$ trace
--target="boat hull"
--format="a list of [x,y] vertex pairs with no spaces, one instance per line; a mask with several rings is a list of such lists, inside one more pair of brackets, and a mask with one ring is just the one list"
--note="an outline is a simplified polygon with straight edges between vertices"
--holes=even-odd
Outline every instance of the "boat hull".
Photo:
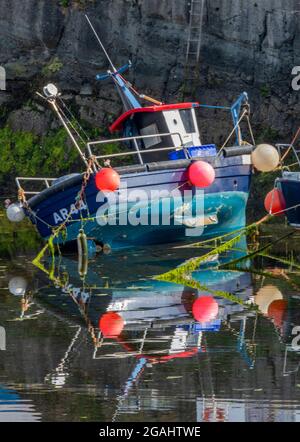
[[[79,230],[83,226],[87,236],[102,244],[107,244],[113,248],[118,248],[159,243],[170,242],[202,236],[212,236],[245,226],[245,212],[250,184],[251,171],[250,156],[245,155],[237,157],[224,159],[215,159],[216,180],[205,192],[191,187],[187,181],[186,168],[168,162],[167,167],[159,163],[153,163],[152,168],[122,175],[120,189],[117,193],[120,202],[118,207],[125,217],[120,226],[120,214],[115,221],[104,209],[105,205],[111,209],[113,205],[110,201],[110,196],[105,195],[96,188],[94,178],[91,177],[85,191],[85,202],[79,211],[74,203],[81,188],[82,177],[76,177],[42,192],[28,201],[31,210],[28,214],[43,238],[47,240],[55,229],[65,222],[69,212],[72,210],[72,217],[66,223],[64,234],[56,237],[58,243],[68,242],[76,240]],[[191,228],[190,223],[176,218],[177,209],[185,204],[185,191],[189,196],[189,209],[193,215],[196,228]],[[153,192],[164,192],[169,195],[176,190],[176,196],[170,199],[170,204],[165,204],[169,197],[153,199]],[[165,215],[166,207],[170,210],[170,216],[165,225],[161,218]],[[143,198],[135,200],[135,196],[142,192]],[[134,223],[128,216],[134,212]],[[197,218],[204,228],[198,228]],[[139,201],[138,211],[136,205]]]
[[300,173],[285,173],[283,177],[277,181],[277,185],[282,191],[284,198],[286,206],[286,210],[285,214],[290,225],[296,228],[300,228]]

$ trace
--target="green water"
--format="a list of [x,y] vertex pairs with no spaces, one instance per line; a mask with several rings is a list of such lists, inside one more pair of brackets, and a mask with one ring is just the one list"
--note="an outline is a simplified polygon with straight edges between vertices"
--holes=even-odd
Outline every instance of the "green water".
[[[0,248],[0,325],[5,331],[5,350],[0,350],[0,420],[131,422],[142,421],[162,422],[243,421],[300,421],[300,381],[299,370],[300,354],[293,332],[295,326],[300,326],[300,284],[299,235],[280,241],[262,255],[244,258],[249,252],[277,239],[288,231],[283,227],[275,227],[258,238],[241,238],[232,248],[221,253],[213,253],[181,283],[153,279],[211,250],[171,245],[91,257],[85,279],[79,276],[76,256],[65,256],[43,262],[45,268],[54,270],[52,277],[33,266],[32,261],[41,246],[32,229],[25,225],[13,231],[2,221]],[[208,295],[212,309],[201,303]],[[205,324],[199,322],[199,317],[207,319]],[[239,262],[232,269],[231,262]]]

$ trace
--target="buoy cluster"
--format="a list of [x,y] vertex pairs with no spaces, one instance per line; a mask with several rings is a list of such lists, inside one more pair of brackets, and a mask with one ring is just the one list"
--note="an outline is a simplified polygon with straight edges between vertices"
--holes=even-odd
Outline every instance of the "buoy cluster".
[[[200,188],[205,188],[210,186],[214,182],[215,178],[215,171],[213,167],[207,162],[203,161],[195,161],[188,167],[187,171],[187,175],[189,183],[194,186]],[[109,191],[113,192],[117,190],[120,186],[120,177],[117,171],[109,167],[105,167],[96,173],[95,178],[95,184],[98,190],[105,191]]]
[[[279,154],[277,150],[274,146],[267,144],[259,144],[254,150],[251,155],[252,163],[255,169],[261,172],[270,172],[275,170],[278,166],[280,162],[280,158]],[[202,188],[206,188],[212,185],[215,179],[215,171],[211,164],[207,162],[198,160],[192,163],[189,167],[187,172],[188,180],[190,184],[196,187]]]
[[[209,162],[198,160],[191,163],[187,170],[187,181],[193,186],[200,188],[207,188],[213,184],[216,176],[214,168]],[[259,144],[251,154],[253,166],[259,171],[264,172],[269,172],[275,170],[278,166],[280,162],[279,154],[276,148],[267,144]],[[103,167],[96,173],[94,178],[96,188],[101,191],[106,192],[113,192],[120,188],[120,176],[117,171],[110,167]],[[274,214],[283,213],[286,207],[282,193],[279,189],[274,189],[268,193],[265,199],[265,207],[269,214]],[[9,220],[13,222],[19,222],[24,219],[25,214],[21,203],[15,203],[9,205],[6,212]]]
[[278,327],[282,327],[284,319],[287,313],[288,304],[287,300],[283,299],[283,296],[280,290],[276,286],[272,285],[267,285],[259,289],[255,297],[255,303],[258,307],[261,313],[269,318],[273,320],[274,324]]
[[[280,162],[280,158],[279,154],[277,150],[274,146],[267,144],[259,144],[252,153],[252,164],[258,171],[263,172],[270,172],[275,170],[279,166]],[[264,202],[264,206],[267,212],[272,215],[278,216],[283,214],[286,208],[286,205],[283,193],[279,188],[276,187],[269,192],[268,192],[265,198]]]
[[[201,296],[194,301],[191,307],[191,312],[195,321],[202,324],[205,324],[210,322],[217,318],[219,310],[218,302],[210,295],[205,296]],[[112,339],[119,337],[122,333],[126,324],[125,320],[122,316],[122,312],[108,311],[99,318],[98,326],[103,336],[103,337]]]

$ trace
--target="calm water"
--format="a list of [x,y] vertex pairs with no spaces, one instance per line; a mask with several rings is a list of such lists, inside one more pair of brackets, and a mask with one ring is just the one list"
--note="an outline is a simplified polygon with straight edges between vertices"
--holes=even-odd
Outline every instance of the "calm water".
[[[107,422],[150,421],[200,422],[205,421],[300,421],[300,381],[299,370],[300,354],[292,343],[294,326],[300,325],[300,269],[290,265],[284,262],[292,257],[297,264],[297,253],[294,249],[299,237],[278,245],[268,253],[278,258],[258,257],[230,270],[220,267],[248,253],[245,239],[222,255],[214,254],[191,275],[198,288],[154,280],[153,276],[175,268],[190,258],[204,254],[203,250],[170,246],[149,248],[145,250],[98,256],[90,261],[87,275],[83,280],[79,275],[76,257],[68,256],[56,259],[51,277],[31,264],[34,252],[25,251],[24,242],[16,255],[16,236],[5,242],[2,234],[0,269],[0,324],[6,331],[6,343],[2,329],[2,345],[6,344],[6,350],[0,350],[0,421],[103,421]],[[43,264],[49,270],[53,263],[49,260]],[[32,237],[30,247],[34,249],[36,245]]]

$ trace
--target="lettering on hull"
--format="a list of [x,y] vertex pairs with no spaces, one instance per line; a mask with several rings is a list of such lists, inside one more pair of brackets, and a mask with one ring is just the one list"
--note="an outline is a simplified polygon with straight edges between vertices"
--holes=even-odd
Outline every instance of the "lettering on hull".
[[76,215],[81,211],[83,210],[87,210],[87,207],[85,203],[81,202],[79,206],[77,208],[75,204],[72,204],[69,209],[67,208],[63,208],[58,211],[53,213],[54,224],[57,225],[63,222],[67,219],[69,214]]

